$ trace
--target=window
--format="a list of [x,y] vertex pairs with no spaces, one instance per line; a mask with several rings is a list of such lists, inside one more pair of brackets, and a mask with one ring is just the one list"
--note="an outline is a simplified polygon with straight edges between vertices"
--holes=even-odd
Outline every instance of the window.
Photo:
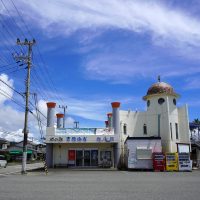
[[123,132],[126,136],[127,132],[127,125],[125,123],[123,126]]
[[179,136],[178,133],[179,135],[178,130],[178,123],[175,123],[176,136],[177,141],[179,138]]
[[137,147],[137,159],[152,159],[152,149],[148,149],[145,147]]
[[147,128],[146,124],[144,124],[143,129],[143,134],[146,135],[147,135]]
[[176,105],[176,99],[173,99],[173,104]]
[[147,103],[147,107],[151,106],[150,105],[150,100],[148,100]]
[[171,136],[171,140],[173,140],[173,136],[172,127],[172,123],[170,123],[170,130]]
[[165,101],[164,98],[159,98],[158,101],[158,102],[161,106]]

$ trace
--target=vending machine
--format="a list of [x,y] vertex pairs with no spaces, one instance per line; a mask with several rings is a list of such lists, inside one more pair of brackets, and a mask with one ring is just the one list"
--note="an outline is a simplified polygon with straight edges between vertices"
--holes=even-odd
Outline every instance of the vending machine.
[[162,152],[158,153],[160,152],[156,152],[154,153],[153,154],[153,167],[154,171],[165,171],[165,156]]
[[192,171],[192,161],[190,159],[190,154],[188,153],[180,153],[178,154],[179,164],[179,171]]
[[169,171],[178,171],[178,153],[166,153],[165,157],[166,159],[166,170]]

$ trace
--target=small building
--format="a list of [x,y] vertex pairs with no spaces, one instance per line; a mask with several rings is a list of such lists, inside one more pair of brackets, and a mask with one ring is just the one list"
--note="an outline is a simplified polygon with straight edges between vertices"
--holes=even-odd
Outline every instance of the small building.
[[[10,142],[10,144],[7,150],[9,153],[11,157],[11,160],[22,160],[23,146],[23,141],[19,142]],[[28,141],[27,146],[27,159],[28,161],[33,160],[37,158],[37,149],[36,144],[30,141]]]
[[159,137],[127,137],[126,141],[125,142],[125,167],[128,169],[153,169],[152,156],[153,153],[158,153],[162,152],[161,138]]
[[46,144],[46,159],[48,167],[66,166],[67,167],[115,167],[115,156],[116,144],[118,144],[118,135],[114,134],[113,128],[62,128],[63,121],[64,115],[59,113],[57,115],[57,127],[54,127],[54,115],[56,103],[50,102],[46,104],[48,108],[47,121]]
[[9,143],[8,141],[2,138],[0,138],[0,150],[6,150]]
[[191,137],[191,150],[192,148],[191,158],[193,161],[193,166],[196,167],[200,167],[200,124],[192,123],[190,123],[190,128],[191,134],[190,139]]

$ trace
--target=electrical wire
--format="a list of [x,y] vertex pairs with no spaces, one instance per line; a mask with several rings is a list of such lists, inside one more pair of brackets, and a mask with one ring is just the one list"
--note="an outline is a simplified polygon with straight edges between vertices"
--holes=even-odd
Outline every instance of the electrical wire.
[[[12,18],[12,20],[18,29],[25,38],[26,38],[26,37],[22,30],[18,25],[14,18],[11,16],[10,12],[5,4],[3,0],[1,0],[2,3],[4,7],[8,13],[8,14],[10,18],[11,20]],[[12,3],[13,3],[13,2],[12,1]]]
[[[44,59],[43,58],[39,48],[37,44],[36,47],[36,49],[38,53],[40,59],[43,64],[43,67],[40,68],[45,71],[42,72],[43,76],[47,76],[48,85],[52,90],[53,92],[54,90],[54,99],[56,96],[56,99],[63,103],[64,103],[63,99],[57,94],[57,91],[54,85],[55,85],[52,78],[51,77],[49,73],[49,70],[47,69],[47,65]],[[27,31],[32,38],[34,38],[33,34],[32,33],[27,25],[24,20],[21,14],[18,9],[13,0],[9,0],[12,2],[13,6],[15,9],[17,13],[25,27]],[[43,68],[44,66],[45,70]]]
[[39,130],[40,130],[41,139],[42,139],[44,134],[43,135],[43,131],[41,121],[40,115],[38,111],[39,110],[38,107],[38,103],[37,96],[38,95],[34,94],[35,105],[37,118]]

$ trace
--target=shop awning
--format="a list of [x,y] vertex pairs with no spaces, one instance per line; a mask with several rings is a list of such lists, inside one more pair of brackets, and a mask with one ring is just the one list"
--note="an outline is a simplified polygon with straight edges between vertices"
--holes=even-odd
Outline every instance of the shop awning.
[[[22,150],[13,150],[9,151],[11,153],[9,154],[19,155],[17,154],[22,154]],[[27,150],[27,154],[32,154],[32,150]]]

